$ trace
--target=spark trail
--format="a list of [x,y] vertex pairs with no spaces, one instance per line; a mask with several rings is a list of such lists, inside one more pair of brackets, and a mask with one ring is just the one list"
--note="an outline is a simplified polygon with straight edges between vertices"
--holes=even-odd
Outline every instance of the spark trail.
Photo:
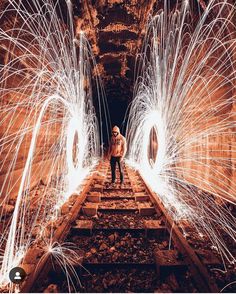
[[141,173],[147,182],[162,200],[169,212],[179,224],[184,220],[193,225],[201,237],[207,236],[222,256],[222,260],[235,263],[236,255],[232,252],[225,241],[229,237],[234,245],[236,241],[236,220],[229,208],[230,204],[233,208],[236,203],[236,139],[235,129],[236,125],[235,100],[236,71],[235,52],[236,46],[235,31],[235,6],[231,5],[229,1],[210,1],[196,19],[196,13],[192,13],[190,2],[184,1],[172,10],[168,8],[170,3],[164,0],[164,7],[149,21],[140,64],[137,68],[138,77],[128,119],[127,134],[129,150],[129,160]]
[[[75,36],[71,11],[71,1],[66,1],[68,12],[67,18],[68,26],[62,21],[62,15],[58,2],[47,0],[43,4],[36,0],[24,1],[10,0],[6,8],[0,15],[0,21],[3,25],[0,31],[0,49],[6,58],[0,68],[1,83],[0,89],[1,103],[0,114],[1,112],[0,127],[1,131],[0,146],[2,162],[0,168],[2,177],[1,196],[1,208],[11,201],[13,193],[17,195],[13,214],[10,221],[4,221],[4,215],[0,215],[3,223],[0,247],[4,249],[1,257],[0,286],[5,286],[9,283],[8,274],[11,268],[20,264],[29,246],[38,238],[44,238],[46,243],[50,243],[51,233],[46,234],[47,223],[60,217],[60,207],[73,192],[77,190],[84,179],[96,162],[100,154],[99,145],[99,129],[93,105],[90,83],[91,71],[90,63],[91,57],[91,51],[83,33],[79,37]],[[41,180],[45,187],[37,198],[37,204],[33,203],[30,194],[30,188]],[[32,212],[31,208],[36,205],[36,209]],[[21,167],[21,173],[16,172]],[[36,228],[41,228],[35,233],[34,234]]]

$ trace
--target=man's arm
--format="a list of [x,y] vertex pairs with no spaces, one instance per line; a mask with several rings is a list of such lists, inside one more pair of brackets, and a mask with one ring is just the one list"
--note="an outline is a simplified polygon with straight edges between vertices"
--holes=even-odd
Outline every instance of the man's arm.
[[123,137],[123,141],[122,152],[121,160],[123,160],[126,154],[127,150],[127,145],[125,137]]
[[111,141],[110,139],[108,150],[107,157],[109,161],[111,158]]

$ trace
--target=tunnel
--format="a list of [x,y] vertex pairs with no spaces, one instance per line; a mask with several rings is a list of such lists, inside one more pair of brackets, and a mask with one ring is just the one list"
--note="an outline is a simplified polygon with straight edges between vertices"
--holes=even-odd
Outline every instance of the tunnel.
[[0,5],[0,293],[151,293],[234,293],[236,289],[236,122],[236,10],[234,0],[1,0]]

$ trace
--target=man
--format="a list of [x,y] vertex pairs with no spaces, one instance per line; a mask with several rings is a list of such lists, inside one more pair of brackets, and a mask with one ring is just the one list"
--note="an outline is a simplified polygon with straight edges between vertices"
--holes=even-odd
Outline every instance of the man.
[[123,175],[122,162],[125,156],[127,150],[125,137],[120,134],[120,129],[116,126],[114,126],[112,130],[112,135],[109,150],[109,154],[112,176],[112,184],[116,183],[115,182],[116,176],[116,163],[118,163],[119,170],[120,174],[120,183],[123,184],[124,177]]

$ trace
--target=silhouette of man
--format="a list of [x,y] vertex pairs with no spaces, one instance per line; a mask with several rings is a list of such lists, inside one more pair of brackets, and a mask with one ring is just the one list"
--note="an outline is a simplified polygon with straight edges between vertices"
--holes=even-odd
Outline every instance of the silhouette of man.
[[122,185],[124,180],[122,162],[125,156],[127,150],[126,141],[125,137],[120,134],[120,129],[116,126],[114,126],[112,130],[112,135],[109,148],[109,156],[111,168],[112,178],[112,184],[114,184],[116,179],[116,163],[118,163],[118,166],[120,174],[120,182]]

